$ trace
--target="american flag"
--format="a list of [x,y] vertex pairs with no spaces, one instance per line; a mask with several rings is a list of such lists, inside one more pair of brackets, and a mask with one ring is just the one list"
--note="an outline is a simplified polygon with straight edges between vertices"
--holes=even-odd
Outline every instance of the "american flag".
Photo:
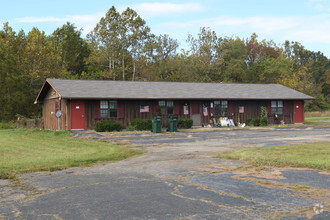
[[239,106],[239,113],[244,113],[244,106]]
[[188,115],[189,113],[189,107],[188,106],[184,106],[184,115]]
[[207,107],[203,107],[203,112],[204,116],[208,116],[208,108]]
[[140,113],[147,112],[149,112],[149,106],[142,106],[141,104],[140,109]]

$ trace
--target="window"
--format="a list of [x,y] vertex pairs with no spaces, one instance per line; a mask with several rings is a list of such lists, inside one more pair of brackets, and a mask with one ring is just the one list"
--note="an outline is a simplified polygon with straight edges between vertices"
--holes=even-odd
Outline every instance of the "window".
[[171,101],[160,100],[158,103],[159,109],[160,107],[161,114],[174,114],[174,103],[175,102]]
[[215,116],[219,116],[226,117],[228,116],[228,101],[224,100],[220,101],[221,100],[217,100],[215,101],[214,102],[214,112]]
[[283,114],[283,101],[271,101],[271,108],[272,114],[276,114],[281,115]]
[[174,114],[174,102],[172,101],[167,101],[167,108],[166,113],[169,114]]
[[100,117],[102,118],[117,117],[117,109],[118,109],[117,105],[117,101],[100,100]]

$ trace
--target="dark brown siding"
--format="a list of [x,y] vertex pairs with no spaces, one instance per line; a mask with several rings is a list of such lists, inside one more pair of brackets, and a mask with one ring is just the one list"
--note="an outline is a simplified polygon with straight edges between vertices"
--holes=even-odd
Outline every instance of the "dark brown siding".
[[[233,111],[234,115],[233,118],[235,123],[238,123],[238,121],[241,123],[246,123],[246,120],[250,118],[259,118],[260,116],[261,107],[263,106],[267,107],[268,113],[268,123],[271,124],[280,124],[282,120],[286,123],[284,124],[289,124],[293,123],[293,101],[288,100],[283,102],[283,115],[277,115],[277,119],[274,114],[271,113],[271,101],[247,101],[241,100],[239,101],[232,101],[233,105]],[[239,106],[244,106],[245,112],[242,114],[239,113]]]
[[[267,106],[267,101],[249,101],[241,100],[239,101],[232,101],[233,109],[233,118],[235,123],[239,123],[238,122],[242,123],[246,123],[246,120],[250,118],[259,118],[260,116],[260,110],[262,106],[268,107]],[[239,113],[239,106],[244,106],[244,113]]]
[[[191,112],[191,108],[189,107],[191,107],[189,102],[187,101],[178,101],[179,103],[179,107],[180,105],[179,110],[179,116],[183,118],[190,118]],[[187,115],[184,115],[184,106],[187,105],[189,110]]]
[[[146,119],[151,119],[154,114],[153,115],[154,109],[154,101],[150,101],[150,100],[146,101],[132,100],[128,100],[124,101],[118,101],[118,107],[117,118],[100,118],[98,117],[94,118],[95,121],[112,120],[120,122],[125,129],[131,122],[133,120],[137,118]],[[140,107],[141,105],[145,106],[149,106],[149,112],[145,112],[141,113],[140,111]],[[93,127],[86,127],[89,129],[93,129]],[[99,111],[99,107],[97,110]]]
[[175,115],[179,115],[180,113],[180,108],[179,110],[180,106],[180,101],[174,101],[174,113]]
[[[268,120],[269,124],[281,124],[282,119],[283,120],[285,124],[292,124],[294,123],[293,118],[293,101],[289,100],[285,100],[284,102],[283,100],[283,115],[277,115],[277,117],[273,114],[271,114],[271,108],[268,109]],[[272,101],[269,101],[269,106],[271,102]]]
[[93,101],[85,101],[85,128],[89,129],[93,129],[95,124],[95,101],[91,100]]
[[[100,118],[99,104],[99,100],[93,100],[89,101],[85,101],[85,123],[86,129],[93,129],[96,122],[104,120],[112,120],[120,122],[123,126],[125,128],[130,125],[131,121],[137,118],[146,119],[150,119],[154,116],[156,116],[158,104],[158,100],[122,100],[118,101],[118,111],[117,118],[104,119]],[[214,103],[214,100],[201,101],[175,100],[174,103],[174,115],[162,115],[162,126],[167,128],[167,117],[175,115],[181,118],[191,118],[192,112],[200,114],[201,120],[201,125],[213,124],[214,114],[214,105],[212,109],[210,103]],[[242,122],[240,123],[245,123],[248,118],[256,118],[260,117],[260,112],[261,106],[270,107],[270,101],[236,100],[234,101],[228,101],[228,118],[233,119],[235,123]],[[286,124],[293,123],[293,101],[284,101],[284,115],[279,115],[277,119],[270,111],[268,115],[268,120],[270,124],[279,124],[283,119]],[[44,112],[45,128],[53,129],[53,130],[57,129],[57,121],[55,117],[50,117],[49,109],[54,112],[55,100],[46,100],[44,106]],[[70,113],[69,110],[70,105],[69,101],[63,100],[61,106],[63,113],[61,120],[61,129],[70,129],[69,118]],[[140,105],[149,106],[149,112],[143,113],[140,112]],[[189,114],[185,116],[183,108],[185,104],[189,106]],[[206,106],[208,110],[206,117],[203,113],[203,106]],[[244,106],[244,113],[240,114],[239,111],[239,106]],[[201,106],[201,110],[199,110],[198,106]]]
[[125,105],[124,107],[125,103],[124,101],[118,101],[118,117],[119,119],[123,119],[125,114]]
[[228,116],[231,120],[232,119],[234,114],[233,107],[233,102],[232,101],[228,101]]
[[97,100],[95,101],[94,102],[94,114],[95,118],[100,118],[100,102],[101,101]]

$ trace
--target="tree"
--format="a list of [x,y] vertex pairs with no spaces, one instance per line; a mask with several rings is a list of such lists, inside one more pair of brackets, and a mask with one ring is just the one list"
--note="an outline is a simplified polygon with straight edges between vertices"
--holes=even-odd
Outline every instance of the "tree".
[[108,72],[113,75],[113,79],[116,79],[116,73],[120,71],[117,67],[117,65],[121,65],[121,69],[123,80],[126,80],[126,71],[128,68],[125,61],[129,60],[133,61],[133,69],[132,78],[135,73],[135,63],[139,56],[144,45],[150,30],[145,24],[145,21],[132,9],[128,8],[120,14],[114,6],[109,9],[105,17],[104,16],[88,36],[89,41],[92,46],[95,56],[92,56],[91,62],[97,63],[94,61],[101,61],[102,63],[97,65],[105,66],[107,62]]
[[216,68],[218,63],[217,50],[217,42],[218,38],[215,32],[208,28],[202,27],[204,28],[200,28],[200,32],[198,34],[198,38],[194,38],[192,35],[188,35],[187,43],[190,45],[190,57],[191,63],[190,63],[193,67],[192,76],[193,74],[194,81],[202,81],[206,82],[218,79],[219,80],[218,76],[220,72]]
[[14,119],[17,113],[22,114],[26,114],[26,96],[25,92],[28,85],[25,84],[26,80],[25,76],[21,74],[21,70],[25,67],[21,65],[21,60],[23,57],[23,52],[25,45],[25,35],[23,31],[21,31],[17,34],[11,28],[8,23],[5,23],[2,30],[0,32],[0,56],[1,60],[0,65],[0,121],[6,121]]
[[236,39],[232,38],[231,39],[225,38],[224,39],[220,38],[218,45],[218,56],[224,60],[220,63],[220,69],[223,76],[223,80],[226,82],[246,82],[247,78],[247,66],[246,62],[247,58],[247,49],[244,43],[244,41],[237,37]]
[[74,25],[68,22],[61,27],[55,30],[50,37],[54,48],[54,50],[58,60],[57,61],[58,65],[68,71],[73,75],[80,75],[84,69],[86,64],[85,65],[86,58],[89,58],[90,50],[86,41],[81,38],[81,31],[76,29]]
[[167,35],[159,35],[161,36],[150,35],[143,49],[144,53],[144,62],[147,64],[149,71],[142,74],[149,79],[156,80],[167,80],[171,72],[171,65],[170,63],[175,55],[176,55],[176,51],[179,45],[177,41],[171,38]]

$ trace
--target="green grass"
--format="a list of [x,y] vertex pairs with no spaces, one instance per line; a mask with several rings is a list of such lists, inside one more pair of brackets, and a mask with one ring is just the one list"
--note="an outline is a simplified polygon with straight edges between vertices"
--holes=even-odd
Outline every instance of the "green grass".
[[330,120],[330,116],[321,116],[319,117],[305,117],[305,120],[308,121],[323,120]]
[[267,166],[272,167],[300,167],[316,169],[325,170],[330,171],[330,142],[321,142],[317,143],[296,145],[291,145],[277,146],[267,147],[245,148],[232,151],[229,151],[218,154],[216,157],[220,158],[241,160],[246,161],[250,164],[257,167]]
[[107,142],[95,141],[88,141],[71,137],[69,132],[65,131],[59,131],[55,132],[44,130],[32,130],[10,129],[0,129],[0,178],[8,178],[17,174],[38,171],[49,171],[58,170],[70,167],[81,166],[89,166],[101,161],[101,162],[110,161],[112,162],[122,160],[130,157],[139,155],[143,153],[143,151],[123,146],[114,145]]
[[330,110],[326,111],[324,111],[320,112],[321,111],[310,112],[306,112],[304,113],[305,117],[324,117],[324,116],[326,117],[330,117]]
[[323,112],[305,112],[305,120],[304,124],[309,125],[322,126],[326,125],[330,125],[330,122],[322,122],[319,120],[330,120],[330,111],[325,111]]
[[306,112],[304,113],[305,117],[305,124],[310,125],[330,125],[330,122],[318,122],[318,120],[330,120],[330,110],[326,111],[320,112]]
[[330,120],[330,116],[308,116],[310,117],[305,117],[305,121],[304,124],[309,125],[330,125],[330,122],[321,122],[318,120]]
[[309,121],[305,121],[304,123],[305,125],[318,126],[323,126],[330,125],[330,122],[321,122]]

